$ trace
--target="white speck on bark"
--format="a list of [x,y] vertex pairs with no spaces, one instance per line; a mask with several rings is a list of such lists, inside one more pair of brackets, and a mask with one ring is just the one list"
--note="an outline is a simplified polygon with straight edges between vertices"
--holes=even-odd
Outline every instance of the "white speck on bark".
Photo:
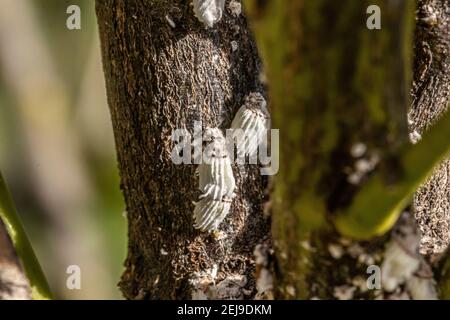
[[365,253],[364,253],[358,256],[358,262],[362,264],[364,264],[368,266],[373,265],[375,264],[375,260],[373,256],[369,254]]
[[204,271],[194,273],[189,281],[193,288],[192,295],[192,300],[231,299],[243,299],[244,295],[245,287],[248,281],[246,275],[234,274],[229,275],[217,284],[216,285],[215,279],[217,278],[218,266],[214,266],[211,269]]
[[370,171],[373,170],[373,166],[371,162],[365,159],[360,159],[362,160],[358,160],[355,164],[355,168],[357,172],[365,173]]
[[168,23],[172,28],[176,28],[176,25],[174,21],[173,21],[169,15],[166,15],[165,18]]
[[220,241],[226,239],[228,237],[227,233],[219,230],[214,230],[212,233],[213,238],[218,241]]
[[355,276],[357,277],[353,278],[351,282],[353,286],[360,290],[363,293],[368,291],[369,289],[367,285],[367,281],[364,277],[360,276]]
[[225,0],[193,0],[192,4],[193,6],[195,16],[199,19],[199,21],[203,23],[208,27],[213,27],[214,24],[221,20],[225,4]]
[[329,244],[328,249],[329,252],[334,259],[340,259],[343,255],[344,251],[342,247],[340,245],[336,244]]
[[389,242],[385,254],[385,258],[381,266],[382,280],[382,285],[384,290],[390,292],[395,291],[398,286],[404,283],[419,269],[420,261],[409,253],[394,239]]
[[294,287],[295,286],[289,285],[286,287],[286,291],[289,295],[294,297],[296,293],[296,291]]
[[415,130],[409,134],[410,141],[414,144],[418,143],[422,138],[422,137],[417,130]]
[[216,279],[218,270],[218,265],[215,264],[215,266],[214,264],[211,270],[211,275],[213,279]]
[[230,9],[231,14],[235,16],[236,17],[240,16],[242,12],[242,4],[237,1],[234,0],[230,1],[230,2],[228,6],[229,11]]
[[334,297],[338,299],[339,300],[349,300],[353,298],[356,288],[351,286],[345,285],[337,287],[334,288],[334,294],[333,292]]
[[352,156],[352,157],[357,158],[361,157],[365,154],[367,150],[367,146],[363,143],[355,143],[351,148],[350,152]]
[[352,258],[356,258],[360,256],[360,255],[364,253],[364,249],[357,243],[353,243],[347,248],[347,252],[349,253]]
[[232,51],[234,52],[238,50],[238,45],[237,41],[231,41],[231,42]]
[[437,300],[438,298],[436,287],[436,282],[431,278],[422,278],[414,276],[407,280],[407,288],[410,294],[412,299],[417,300]]
[[360,174],[356,173],[351,173],[347,178],[347,182],[353,185],[358,185],[360,182],[362,178]]
[[305,240],[300,243],[300,244],[305,250],[310,251],[315,251],[314,248],[313,248],[308,240]]

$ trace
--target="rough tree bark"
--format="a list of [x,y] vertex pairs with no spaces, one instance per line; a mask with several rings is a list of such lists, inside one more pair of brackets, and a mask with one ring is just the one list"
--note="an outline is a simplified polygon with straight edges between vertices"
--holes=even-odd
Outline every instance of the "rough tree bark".
[[[280,128],[280,168],[271,197],[277,298],[391,298],[433,298],[437,297],[432,267],[440,266],[433,260],[426,261],[418,253],[418,239],[411,215],[404,214],[391,233],[386,234],[399,214],[380,215],[387,203],[396,209],[406,201],[392,202],[393,198],[371,201],[368,212],[354,212],[346,226],[342,218],[375,175],[379,190],[396,195],[398,183],[409,174],[397,154],[408,142],[407,108],[410,104],[413,32],[415,4],[408,0],[389,1],[375,0],[315,1],[250,0],[246,2],[256,37],[267,67],[275,128]],[[260,81],[260,62],[244,16],[232,13],[238,0],[228,1],[224,19],[214,28],[206,30],[194,17],[187,1],[96,0],[108,94],[129,221],[129,251],[121,286],[126,298],[260,298],[255,287],[263,270],[255,264],[253,253],[257,244],[264,243],[270,248],[269,220],[263,216],[265,182],[255,166],[233,167],[238,179],[238,189],[232,213],[221,227],[227,238],[219,241],[193,230],[191,215],[197,192],[193,166],[175,166],[170,159],[172,130],[176,128],[192,129],[194,120],[203,120],[203,127],[212,126],[227,128],[246,94],[252,91],[264,91]],[[414,140],[441,115],[448,101],[448,5],[446,1],[420,0],[414,67],[413,103],[409,115],[411,136]],[[444,222],[449,220],[432,208],[448,208],[447,165],[418,192],[415,203],[421,232],[426,235],[431,224],[424,223],[422,206]],[[369,290],[366,284],[367,266],[382,265],[385,281],[381,290]],[[382,30],[370,30],[366,27],[367,7],[378,4],[382,15]],[[450,260],[441,271],[441,294],[448,291]],[[366,241],[351,240],[346,234],[370,239]],[[437,193],[446,198],[437,203]]]
[[6,227],[1,218],[0,221],[0,300],[31,300],[31,289],[28,281],[24,273],[11,241],[7,232]]
[[[445,112],[450,104],[450,2],[443,0],[419,0],[419,6],[415,42],[414,81],[412,94],[414,100],[408,115],[411,139],[416,142],[420,139],[421,135],[431,127]],[[430,179],[417,193],[414,200],[414,206],[415,214],[421,234],[420,251],[424,254],[441,253],[447,248],[450,241],[450,158],[442,163]]]
[[270,242],[270,226],[268,218],[263,215],[264,192],[267,182],[256,165],[233,167],[237,182],[237,189],[231,212],[221,227],[226,237],[219,241],[193,229],[193,202],[198,199],[195,165],[175,165],[170,158],[173,147],[171,136],[174,129],[186,128],[192,133],[194,121],[203,121],[203,127],[229,128],[232,120],[247,94],[253,91],[265,92],[260,80],[260,61],[245,18],[234,6],[232,11],[227,7],[222,20],[213,28],[207,29],[195,18],[188,0],[96,0],[96,6],[109,104],[114,130],[121,180],[121,187],[125,198],[129,227],[128,257],[120,285],[125,297],[131,299],[209,298],[251,298],[255,296],[255,262],[253,252],[256,245]]

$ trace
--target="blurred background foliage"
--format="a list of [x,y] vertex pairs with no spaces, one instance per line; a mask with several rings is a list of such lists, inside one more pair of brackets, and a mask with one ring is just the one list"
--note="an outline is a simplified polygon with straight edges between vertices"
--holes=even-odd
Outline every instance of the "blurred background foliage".
[[[126,229],[125,208],[119,189],[119,183],[111,124],[107,106],[93,0],[2,0],[0,14],[0,166],[9,184],[26,229],[56,297],[64,299],[112,299],[121,297],[117,287],[126,251]],[[70,30],[66,29],[67,7],[74,4],[80,6],[82,30]],[[68,265],[78,265],[81,269],[81,290],[70,290],[66,288],[67,270]]]

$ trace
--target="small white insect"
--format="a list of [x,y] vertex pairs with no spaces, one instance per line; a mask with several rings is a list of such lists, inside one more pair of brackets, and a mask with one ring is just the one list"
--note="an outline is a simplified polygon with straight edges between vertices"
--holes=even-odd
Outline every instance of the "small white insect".
[[212,231],[216,229],[226,216],[230,210],[232,199],[234,198],[235,180],[233,174],[230,157],[228,155],[226,140],[220,130],[216,128],[214,129],[206,129],[204,137],[204,140],[209,143],[203,153],[202,161],[198,168],[199,178],[199,189],[202,193],[199,201],[195,203],[194,216],[195,223],[194,227],[203,231]]
[[211,27],[221,19],[223,14],[224,9],[226,0],[193,0],[192,4],[193,6],[195,16],[199,19],[200,22],[204,23],[207,27]]
[[410,141],[414,144],[417,144],[422,138],[421,134],[416,130],[415,130],[409,134]]
[[[265,98],[259,92],[253,92],[246,97],[244,105],[239,109],[232,123],[232,130],[241,129],[243,134],[241,142],[244,145],[238,145],[237,152],[238,157],[242,157],[248,155],[251,157],[255,156],[259,146],[261,144],[266,132],[270,127],[270,115],[267,109],[267,104]],[[238,135],[239,131],[237,131],[236,135]]]

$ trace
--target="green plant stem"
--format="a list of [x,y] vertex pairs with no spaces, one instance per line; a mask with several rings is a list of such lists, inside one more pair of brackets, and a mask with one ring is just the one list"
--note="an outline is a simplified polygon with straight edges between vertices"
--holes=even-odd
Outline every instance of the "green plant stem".
[[336,220],[336,226],[342,235],[364,240],[380,235],[390,230],[397,220],[400,214],[412,199],[414,193],[428,178],[436,167],[450,152],[450,112],[447,112],[424,136],[422,140],[416,145],[407,145],[398,156],[403,174],[398,182],[392,185],[387,185],[380,175],[375,175],[360,191],[355,197],[353,203],[346,211],[341,213]]
[[0,218],[4,221],[16,251],[21,261],[26,274],[29,280],[32,292],[32,298],[36,300],[43,300],[52,299],[52,295],[48,283],[28,238],[16,209],[11,195],[4,179],[0,171]]

